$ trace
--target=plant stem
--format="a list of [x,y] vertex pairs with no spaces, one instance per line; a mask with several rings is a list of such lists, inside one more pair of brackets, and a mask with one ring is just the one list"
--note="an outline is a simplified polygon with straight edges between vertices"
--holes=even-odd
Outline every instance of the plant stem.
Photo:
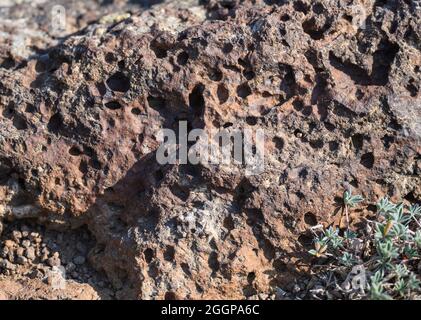
[[349,228],[349,224],[350,226],[349,221],[348,206],[349,205],[345,204],[344,209],[346,217],[347,224],[347,228]]

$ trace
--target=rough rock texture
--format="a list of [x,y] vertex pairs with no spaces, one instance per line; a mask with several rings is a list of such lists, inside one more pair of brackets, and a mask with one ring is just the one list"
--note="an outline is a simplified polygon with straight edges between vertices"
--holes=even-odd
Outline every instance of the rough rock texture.
[[[417,202],[421,195],[421,96],[421,11],[418,1],[260,1],[193,1],[170,1],[131,12],[130,17],[114,15],[90,24],[85,28],[54,43],[48,37],[41,40],[41,52],[16,59],[0,41],[1,56],[7,58],[0,69],[0,215],[4,222],[23,219],[61,230],[87,225],[96,240],[96,247],[90,251],[89,261],[98,271],[104,271],[122,298],[243,298],[287,288],[295,277],[306,270],[306,251],[311,242],[307,227],[320,223],[342,224],[337,200],[346,186],[352,185],[366,198],[374,201],[383,195]],[[266,131],[265,173],[246,177],[243,166],[193,165],[158,165],[154,154],[159,145],[157,134],[160,128],[177,128],[179,120],[187,120],[190,128],[216,129],[261,128]],[[353,224],[373,209],[369,207],[352,213]]]

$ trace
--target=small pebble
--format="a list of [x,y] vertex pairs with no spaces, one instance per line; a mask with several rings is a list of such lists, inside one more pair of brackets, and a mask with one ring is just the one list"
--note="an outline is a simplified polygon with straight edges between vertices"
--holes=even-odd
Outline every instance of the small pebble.
[[86,259],[82,256],[78,256],[74,258],[73,261],[76,265],[80,265],[84,264]]
[[25,248],[29,248],[31,246],[31,242],[28,240],[23,240],[22,242],[22,246]]
[[18,256],[16,259],[16,263],[22,265],[26,264],[27,260],[28,259],[23,256]]
[[26,257],[30,260],[32,261],[33,260],[36,258],[35,251],[35,249],[31,247],[30,247],[26,249]]
[[8,248],[13,248],[15,246],[15,242],[11,240],[5,240],[4,242],[4,246]]
[[19,256],[23,256],[25,250],[23,249],[25,248],[19,247],[18,247],[16,251],[16,255]]
[[50,257],[52,258],[47,259],[47,264],[52,267],[56,266],[57,267],[61,265],[61,263],[60,259],[55,257]]
[[12,232],[12,236],[14,240],[18,242],[20,238],[21,239],[22,237],[22,233],[20,231],[16,231],[16,230]]

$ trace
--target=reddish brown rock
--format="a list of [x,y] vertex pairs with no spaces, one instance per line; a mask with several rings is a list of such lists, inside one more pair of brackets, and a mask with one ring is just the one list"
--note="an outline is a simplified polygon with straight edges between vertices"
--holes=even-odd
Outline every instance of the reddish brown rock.
[[[52,228],[75,228],[87,224],[98,244],[90,253],[90,263],[105,272],[123,297],[148,299],[163,298],[242,298],[273,291],[279,286],[286,289],[305,267],[310,238],[307,227],[319,223],[338,223],[337,202],[345,187],[350,185],[372,202],[385,195],[413,201],[420,198],[420,124],[421,12],[415,2],[399,1],[345,1],[290,1],[211,1],[201,5],[192,0],[185,5],[170,1],[136,13],[121,21],[102,19],[39,55],[28,57],[22,65],[0,69],[0,215],[4,221],[30,218]],[[178,128],[178,120],[187,120],[190,128],[264,129],[266,136],[265,173],[246,177],[244,168],[213,165],[159,165],[155,158],[160,128]],[[367,208],[350,215],[354,222],[371,211]]]

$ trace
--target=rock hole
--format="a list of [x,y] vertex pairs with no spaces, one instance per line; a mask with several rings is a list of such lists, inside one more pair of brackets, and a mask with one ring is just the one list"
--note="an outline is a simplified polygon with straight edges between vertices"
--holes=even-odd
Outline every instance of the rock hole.
[[296,11],[301,12],[305,14],[307,14],[309,11],[308,5],[302,2],[303,1],[298,1],[296,2],[295,2],[293,6]]
[[389,135],[385,135],[382,139],[383,144],[386,150],[388,150],[390,148],[391,144],[393,144],[395,140],[395,138],[394,137]]
[[318,222],[316,216],[311,212],[307,212],[306,214],[305,212],[304,219],[305,223],[310,226],[314,226],[317,225]]
[[312,237],[311,237],[307,234],[306,233],[302,233],[298,238],[298,242],[306,249],[308,250],[312,248],[313,241]]
[[211,79],[213,81],[218,82],[222,80],[223,76],[222,72],[218,69],[211,69],[209,73],[208,74],[209,79]]
[[79,156],[83,154],[79,147],[77,146],[72,146],[69,150],[69,154],[73,156]]
[[60,113],[55,113],[50,119],[47,125],[48,130],[53,133],[57,133],[59,130],[63,125],[63,119]]
[[223,45],[222,52],[225,54],[230,54],[228,53],[232,52],[233,48],[233,45],[230,43],[226,43]]
[[193,90],[190,94],[189,97],[189,105],[192,110],[195,110],[195,114],[199,116],[203,115],[205,107],[205,100],[203,96],[203,93],[205,88],[203,84],[200,83],[195,86]]
[[166,101],[164,98],[158,97],[149,96],[147,99],[150,107],[158,111],[161,111],[165,109],[166,105]]
[[35,106],[31,104],[27,103],[25,108],[25,112],[27,113],[31,113],[31,114],[36,112],[37,111]]
[[131,111],[132,114],[136,115],[140,115],[141,114],[141,110],[138,108],[133,108]]
[[96,84],[96,87],[100,95],[103,96],[107,93],[107,88],[103,82],[100,82]]
[[298,175],[302,180],[306,180],[306,179],[308,175],[308,170],[305,168],[304,168],[301,170],[300,171]]
[[250,87],[248,83],[244,83],[237,87],[237,93],[238,97],[242,98],[243,99],[247,98],[252,92]]
[[246,123],[251,126],[255,126],[256,125],[258,121],[256,117],[251,116],[247,116],[249,117],[246,117]]
[[414,204],[419,204],[420,202],[420,200],[415,197],[413,192],[411,190],[411,192],[404,196],[404,199],[408,201],[409,203]]
[[288,269],[287,264],[280,259],[276,259],[273,263],[273,266],[278,273],[285,273]]
[[247,282],[250,284],[252,284],[254,281],[256,277],[256,276],[255,272],[249,272],[247,276]]
[[173,246],[167,246],[163,254],[165,260],[171,262],[174,260],[175,254],[175,250]]
[[122,108],[122,105],[117,101],[112,101],[105,103],[105,107],[111,110],[117,110]]
[[335,141],[330,141],[329,144],[329,150],[332,152],[337,151],[339,147],[339,143]]
[[130,81],[126,75],[125,75],[121,72],[117,72],[108,78],[106,82],[108,86],[112,91],[125,93],[126,92],[130,89]]
[[281,152],[283,150],[285,143],[283,138],[279,137],[274,137],[273,140],[274,143],[276,148]]
[[91,167],[97,170],[101,170],[102,168],[102,164],[99,160],[95,159],[91,159],[90,162]]
[[219,101],[220,104],[224,104],[227,101],[229,97],[229,92],[227,88],[226,88],[224,84],[219,84],[217,90],[217,94]]
[[328,122],[325,122],[323,123],[325,127],[328,131],[333,132],[335,129],[335,125],[332,124]]
[[170,191],[171,191],[173,195],[180,199],[180,200],[184,202],[188,200],[190,193],[190,191],[186,188],[182,188],[182,187],[178,185],[174,185],[170,187]]
[[295,110],[299,112],[304,108],[304,104],[301,100],[297,99],[295,99],[292,104]]
[[155,172],[155,179],[156,183],[158,183],[164,179],[164,174],[162,170],[159,170]]
[[3,110],[2,115],[4,117],[8,119],[12,119],[15,113],[14,106],[9,105],[6,109]]
[[117,59],[113,53],[109,52],[107,53],[106,53],[105,57],[105,61],[109,64],[114,64],[117,60]]
[[314,149],[319,149],[323,148],[324,144],[323,140],[322,139],[318,139],[316,140],[312,140],[309,142],[310,146]]
[[287,14],[283,14],[285,15],[282,15],[280,19],[281,21],[286,22],[290,20],[290,16]]
[[410,79],[409,83],[405,87],[410,94],[411,97],[416,97],[418,93],[419,89],[419,88],[416,87],[414,83],[414,79]]
[[244,77],[248,80],[252,80],[255,76],[255,75],[254,71],[250,70],[245,70],[243,73]]
[[158,59],[162,59],[167,57],[167,49],[161,44],[157,41],[155,40],[151,42],[150,47],[153,51]]
[[152,249],[150,248],[146,248],[148,249],[145,249],[143,253],[144,255],[145,260],[147,263],[151,263],[154,257],[154,253]]
[[87,174],[89,170],[88,164],[86,160],[81,160],[79,166],[79,171],[83,174]]
[[314,18],[312,18],[312,19],[304,21],[302,25],[304,32],[308,34],[313,40],[320,40],[324,37],[324,33],[330,28],[330,25],[326,23],[323,27],[319,28],[318,26],[317,28],[316,22]]
[[219,270],[220,266],[220,264],[218,260],[218,256],[217,252],[213,251],[212,251],[209,256],[208,260],[208,264],[211,269],[213,272],[217,272]]
[[15,67],[16,63],[13,58],[9,57],[5,59],[1,62],[0,67],[1,68],[7,69],[11,69]]
[[177,293],[171,292],[166,292],[164,298],[164,300],[175,301],[173,300],[178,300],[178,298],[176,294]]
[[364,153],[366,154],[362,155],[360,163],[365,167],[368,169],[369,169],[373,168],[374,162],[375,161],[374,154],[371,152],[367,153]]
[[257,223],[260,223],[264,221],[265,219],[261,209],[258,209],[254,208],[252,209],[248,209],[246,210],[247,218],[246,222],[251,226],[253,226]]
[[325,9],[322,3],[317,3],[315,4],[314,4],[312,8],[313,12],[317,14],[321,14],[325,12]]
[[357,152],[361,151],[363,147],[364,141],[364,136],[362,134],[356,133],[358,134],[354,134],[351,138],[352,144],[354,148],[356,151]]
[[24,118],[20,115],[15,115],[13,119],[13,126],[18,130],[24,130],[28,129],[28,125],[25,118]]
[[181,66],[182,66],[186,65],[189,59],[189,56],[187,52],[183,51],[184,52],[179,53],[177,57],[177,63]]
[[355,95],[358,100],[362,100],[363,99],[365,95],[363,91],[361,89],[357,89],[356,92],[356,94]]
[[223,222],[223,226],[229,231],[233,230],[235,227],[234,221],[231,215],[230,215],[226,217],[225,218]]

